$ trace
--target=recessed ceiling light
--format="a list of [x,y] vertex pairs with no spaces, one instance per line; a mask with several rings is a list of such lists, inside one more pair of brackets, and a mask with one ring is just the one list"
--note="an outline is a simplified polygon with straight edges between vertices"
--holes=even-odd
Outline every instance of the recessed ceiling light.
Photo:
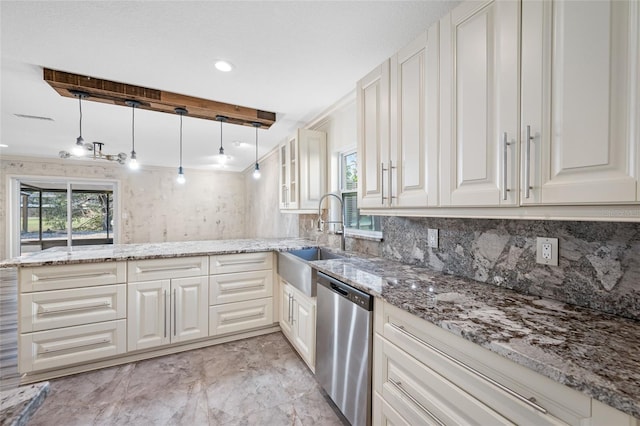
[[223,72],[228,72],[232,71],[234,67],[230,62],[223,60],[217,60],[214,65],[215,65],[216,69]]
[[8,148],[8,145],[4,144],[0,144],[0,148]]

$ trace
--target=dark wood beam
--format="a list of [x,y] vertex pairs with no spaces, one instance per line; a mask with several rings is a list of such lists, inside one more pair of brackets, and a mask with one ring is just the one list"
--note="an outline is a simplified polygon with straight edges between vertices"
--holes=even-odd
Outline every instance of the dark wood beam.
[[194,97],[165,91],[137,86],[44,68],[43,73],[44,80],[59,94],[66,97],[74,97],[72,91],[80,91],[89,94],[88,100],[122,106],[127,106],[125,102],[131,100],[140,102],[138,108],[154,111],[175,114],[175,108],[185,108],[188,112],[188,116],[203,119],[216,121],[216,117],[221,115],[227,117],[227,122],[232,124],[252,126],[254,122],[260,123],[263,128],[269,128],[276,120],[276,114],[271,112]]

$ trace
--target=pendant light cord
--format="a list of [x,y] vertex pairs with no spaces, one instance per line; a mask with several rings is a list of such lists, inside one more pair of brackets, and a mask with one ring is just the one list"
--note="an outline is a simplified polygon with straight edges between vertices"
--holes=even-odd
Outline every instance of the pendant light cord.
[[136,106],[134,105],[132,105],[132,153],[135,153],[135,110]]
[[184,114],[180,113],[180,167],[182,167],[182,153],[183,149],[182,134],[183,133],[182,128],[182,121],[183,115]]
[[220,148],[219,152],[221,156],[222,155],[224,154],[223,141],[222,139],[223,135],[222,128],[224,119],[223,121],[222,116],[220,119]]
[[255,141],[256,141],[255,145],[255,149],[256,155],[255,157],[256,161],[256,165],[258,162],[258,125],[255,125]]
[[82,139],[82,95],[80,95],[78,96],[79,102],[79,134],[81,141]]

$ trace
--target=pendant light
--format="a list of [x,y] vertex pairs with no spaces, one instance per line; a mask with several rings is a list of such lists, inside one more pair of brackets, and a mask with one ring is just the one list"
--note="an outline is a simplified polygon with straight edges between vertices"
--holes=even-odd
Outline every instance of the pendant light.
[[124,102],[126,105],[131,107],[132,111],[132,147],[130,159],[129,164],[129,168],[132,170],[137,170],[139,167],[139,163],[137,162],[137,158],[135,148],[135,110],[140,104],[140,102],[133,100],[128,100]]
[[182,139],[183,141],[183,133],[182,129],[183,115],[188,113],[186,109],[182,108],[175,108],[176,114],[180,115],[180,164],[178,170],[178,175],[176,181],[180,184],[184,184],[186,181],[183,170],[182,164],[183,144]]
[[82,100],[87,98],[90,96],[85,92],[72,90],[71,93],[78,99],[79,103],[79,135],[77,139],[75,144],[71,150],[72,154],[79,157],[84,156],[89,149],[84,143],[84,140],[82,136]]
[[223,146],[223,142],[222,123],[226,121],[227,121],[227,117],[219,115],[217,115],[216,118],[220,123],[220,145],[218,157],[218,163],[222,165],[224,165],[226,162],[228,158],[225,154]]
[[258,180],[261,176],[261,174],[258,161],[258,130],[261,126],[261,123],[257,122],[253,122],[252,124],[255,128],[255,153],[256,151],[255,160],[255,166],[253,174],[254,179]]

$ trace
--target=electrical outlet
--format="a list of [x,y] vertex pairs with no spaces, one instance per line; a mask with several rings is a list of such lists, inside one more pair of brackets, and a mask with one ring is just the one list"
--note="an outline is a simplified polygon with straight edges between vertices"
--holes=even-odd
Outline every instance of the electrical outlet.
[[438,229],[428,229],[428,246],[431,248],[438,248],[439,239],[438,234]]
[[537,256],[536,263],[554,266],[558,265],[558,238],[546,238],[538,237],[536,241],[537,249]]

